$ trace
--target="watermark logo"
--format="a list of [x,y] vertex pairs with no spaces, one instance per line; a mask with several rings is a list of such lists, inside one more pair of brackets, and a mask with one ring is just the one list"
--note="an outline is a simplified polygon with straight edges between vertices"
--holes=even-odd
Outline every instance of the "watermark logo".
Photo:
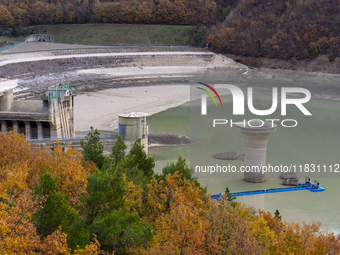
[[[207,111],[207,98],[206,94],[202,94],[201,97],[202,101],[202,115],[206,115]],[[199,82],[196,83],[198,83],[205,86],[211,90],[218,98],[221,106],[222,106],[222,102],[220,97],[216,90],[211,86],[207,84]],[[213,100],[215,104],[216,105],[217,105],[216,101],[214,97],[211,92],[206,89],[199,87],[197,87],[197,88],[206,92]]]
[[[281,115],[284,116],[287,114],[287,105],[295,105],[304,115],[308,116],[312,115],[306,108],[303,104],[307,103],[311,98],[311,93],[307,89],[295,87],[281,87]],[[229,90],[232,96],[233,100],[233,115],[245,115],[245,99],[243,91],[238,87],[234,85],[230,84],[215,84],[214,87],[204,83],[198,83],[205,86],[215,93],[219,100],[222,107],[222,102],[219,95],[215,89],[225,89]],[[278,106],[278,95],[279,95],[277,86],[272,88],[272,104],[270,108],[266,110],[259,110],[254,107],[253,100],[253,88],[248,86],[247,91],[247,104],[249,111],[255,115],[260,116],[266,116],[271,114],[275,112]],[[211,97],[216,105],[216,101],[214,97],[211,92],[202,88],[196,87],[206,92],[206,94],[201,94],[201,115],[207,115],[207,94]],[[225,124],[229,122],[224,119],[216,119],[217,121],[214,120],[214,128],[216,124]],[[290,94],[295,94],[304,95],[304,97],[294,98],[286,98]],[[273,119],[265,120],[266,121],[271,121],[273,126],[275,121],[279,121],[279,119],[271,120]],[[288,127],[294,127],[298,124],[296,120],[289,120],[294,122],[295,124]],[[230,122],[232,123],[232,119]]]

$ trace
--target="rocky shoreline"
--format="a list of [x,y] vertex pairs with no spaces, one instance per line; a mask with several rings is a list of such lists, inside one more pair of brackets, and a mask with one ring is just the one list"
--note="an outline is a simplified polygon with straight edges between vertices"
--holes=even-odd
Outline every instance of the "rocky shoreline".
[[148,139],[148,143],[149,147],[158,146],[168,146],[187,145],[191,145],[189,144],[197,143],[197,141],[187,136],[178,134],[174,134],[157,132],[152,132],[154,133],[149,133]]

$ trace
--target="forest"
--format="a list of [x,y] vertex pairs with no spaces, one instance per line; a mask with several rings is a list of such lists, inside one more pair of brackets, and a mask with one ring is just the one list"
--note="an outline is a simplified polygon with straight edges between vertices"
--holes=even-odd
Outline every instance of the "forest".
[[2,0],[0,7],[0,25],[5,26],[27,26],[49,24],[65,24],[95,22],[100,23],[117,23],[140,24],[175,24],[179,25],[200,24],[214,24],[216,15],[216,3],[212,0],[120,0],[107,1],[91,0]]
[[285,1],[273,0],[264,1],[260,0],[240,0],[230,12],[224,21],[211,28],[207,35],[207,40],[210,44],[212,49],[220,52],[246,56],[276,58],[279,59],[313,59],[322,54],[327,54],[330,62],[334,61],[339,55],[340,39],[340,2],[337,0],[289,0]]
[[[203,28],[196,30],[200,32],[193,46],[204,46],[208,44],[211,50],[218,52],[246,56],[282,59],[313,59],[322,54],[328,55],[329,61],[334,61],[339,55],[340,35],[340,4],[338,0],[235,0],[83,0],[0,0],[0,26],[4,27],[13,28],[47,24],[100,23],[151,24],[186,25],[196,25]],[[15,28],[13,35],[17,33]]]
[[192,175],[192,171],[180,156],[176,163],[171,163],[164,167],[161,174],[155,174],[153,169],[155,165],[154,158],[147,156],[139,139],[135,143],[129,153],[125,153],[127,147],[119,136],[109,156],[103,156],[103,146],[100,141],[98,130],[91,128],[91,131],[81,143],[83,150],[83,156],[76,150],[69,147],[65,150],[59,145],[52,150],[39,150],[28,143],[23,136],[10,131],[6,134],[0,133],[0,248],[3,254],[191,254],[340,254],[340,236],[320,230],[321,223],[301,224],[283,221],[278,210],[273,216],[270,212],[248,208],[233,200],[226,187],[226,196],[218,202],[211,200],[207,192]]

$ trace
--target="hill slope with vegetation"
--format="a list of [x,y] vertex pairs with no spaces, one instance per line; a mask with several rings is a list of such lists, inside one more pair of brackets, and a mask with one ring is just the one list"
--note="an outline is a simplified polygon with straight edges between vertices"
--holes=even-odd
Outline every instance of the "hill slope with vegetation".
[[235,5],[225,20],[208,31],[207,40],[210,44],[212,49],[225,53],[257,57],[263,57],[283,59],[313,59],[321,54],[328,54],[330,62],[339,56],[340,38],[340,5],[338,0],[289,0],[285,1],[275,0],[243,0],[241,1],[235,1]]
[[163,25],[119,24],[105,24],[87,23],[85,24],[66,24],[33,26],[21,28],[16,28],[18,35],[18,37],[0,36],[0,41],[5,40],[13,43],[25,40],[25,37],[31,34],[52,34],[56,43],[103,46],[150,46],[189,45],[195,32],[195,26],[189,26]]
[[[211,49],[217,52],[236,55],[282,59],[313,59],[320,55],[327,55],[331,62],[339,56],[340,42],[340,3],[336,0],[289,0],[285,1],[275,0],[198,0],[135,0],[131,1],[123,0],[74,0],[70,1],[62,0],[2,0],[0,7],[0,25],[4,28],[11,28],[11,34],[16,36],[21,34],[21,27],[54,24],[82,24],[90,22],[97,23],[154,24],[208,26],[196,29],[196,38],[190,41],[190,45],[205,46],[208,42]],[[89,44],[95,44],[99,40],[89,40]],[[28,33],[34,33],[30,29]]]
[[32,0],[2,0],[0,7],[0,25],[7,26],[25,26],[51,24],[65,24],[94,22],[103,23],[118,23],[141,24],[174,24],[178,25],[207,24],[211,24],[215,23],[216,11],[216,4],[214,0],[137,0],[130,1],[124,0],[103,1],[93,0]]

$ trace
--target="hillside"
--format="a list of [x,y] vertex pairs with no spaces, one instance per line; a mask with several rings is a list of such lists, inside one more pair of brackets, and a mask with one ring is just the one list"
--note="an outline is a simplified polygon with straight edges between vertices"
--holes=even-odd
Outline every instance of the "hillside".
[[191,37],[195,33],[194,26],[157,25],[153,25],[103,24],[91,24],[74,24],[52,25],[46,25],[25,27],[20,30],[23,36],[14,37],[0,36],[0,42],[8,41],[14,43],[24,40],[26,35],[44,33],[53,35],[56,43],[105,46],[163,46],[176,45],[180,46],[189,45]]
[[51,24],[68,24],[76,23],[81,24],[89,22],[104,23],[154,24],[175,24],[179,25],[206,24],[212,24],[216,22],[217,7],[214,0],[135,0],[131,1],[123,0],[113,0],[109,1],[99,0],[72,0],[68,1],[64,0],[20,0],[16,1],[8,0],[3,0],[0,6],[0,26],[5,26],[9,27],[16,26],[25,26]]
[[[7,45],[4,41],[15,43],[34,33],[50,33],[56,38],[56,42],[91,45],[134,46],[186,45],[201,46],[209,45],[210,49],[216,52],[235,55],[234,59],[257,67],[284,68],[299,70],[339,73],[340,69],[339,52],[340,48],[340,3],[336,0],[289,0],[285,1],[275,0],[201,0],[197,1],[189,0],[136,0],[132,1],[120,0],[105,1],[101,0],[74,0],[70,1],[60,0],[29,0],[23,1],[3,0],[0,6],[0,48]],[[168,26],[163,25],[191,25],[182,27]],[[291,61],[285,62],[270,61],[271,59]]]
[[211,48],[219,52],[247,56],[272,58],[281,59],[313,59],[322,54],[328,54],[329,61],[333,61],[339,56],[340,38],[340,6],[338,1],[334,0],[290,0],[286,1],[274,0],[263,1],[261,0],[246,0],[237,2],[223,23],[218,24],[209,30],[207,38]]

